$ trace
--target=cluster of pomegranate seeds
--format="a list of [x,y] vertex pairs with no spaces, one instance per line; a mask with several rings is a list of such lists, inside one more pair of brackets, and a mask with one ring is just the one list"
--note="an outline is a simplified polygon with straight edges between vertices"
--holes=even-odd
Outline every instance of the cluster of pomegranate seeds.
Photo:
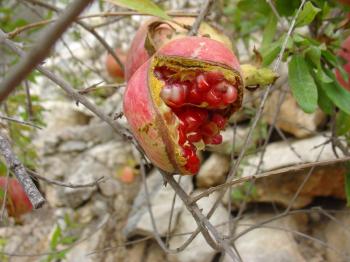
[[180,121],[178,129],[179,135],[179,144],[183,150],[183,154],[187,160],[185,168],[192,173],[198,173],[200,162],[196,154],[196,150],[195,143],[202,141],[206,144],[219,144],[223,141],[220,132],[225,127],[227,119],[224,116],[225,108],[237,100],[237,90],[235,86],[227,81],[222,73],[218,71],[199,72],[201,71],[182,73],[178,73],[165,66],[155,68],[154,73],[156,77],[165,83],[161,91],[160,95],[162,99],[172,110],[176,115]]

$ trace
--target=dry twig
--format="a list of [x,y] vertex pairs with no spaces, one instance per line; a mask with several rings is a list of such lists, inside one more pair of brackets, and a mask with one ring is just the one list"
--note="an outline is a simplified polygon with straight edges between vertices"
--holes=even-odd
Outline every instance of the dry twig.
[[45,200],[31,179],[27,173],[25,168],[14,153],[8,140],[1,132],[0,134],[0,152],[4,158],[9,169],[13,170],[14,173],[18,181],[19,181],[27,195],[32,204],[35,209],[40,208],[45,202]]

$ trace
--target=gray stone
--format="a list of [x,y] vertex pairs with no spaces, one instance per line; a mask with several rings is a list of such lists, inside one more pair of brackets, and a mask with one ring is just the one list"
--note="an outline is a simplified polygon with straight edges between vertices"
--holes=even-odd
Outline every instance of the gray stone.
[[72,140],[74,141],[68,141],[63,143],[59,146],[58,151],[64,153],[75,152],[79,152],[83,151],[87,148],[87,144],[85,142],[77,140]]
[[197,186],[206,188],[210,187],[215,186],[224,182],[225,181],[225,177],[230,167],[230,161],[228,157],[223,155],[213,153],[203,164],[200,169],[198,175],[196,176]]
[[[232,127],[227,127],[221,134],[223,138],[223,140],[221,144],[217,145],[207,145],[206,148],[208,151],[215,152],[228,155],[231,155],[232,152],[239,152],[241,149],[243,145],[250,128],[249,126],[244,126],[238,125],[235,131]],[[254,136],[250,144],[253,144],[255,139],[254,140]]]
[[[204,262],[211,262],[216,253],[207,243],[203,236],[199,234],[184,251],[176,254],[168,254],[168,260],[172,262],[195,262],[199,261]],[[183,235],[174,236],[170,240],[170,247],[175,248],[180,246],[188,239],[189,235],[187,235],[188,232],[193,232],[197,228],[197,224],[192,216],[187,209],[183,209],[183,210],[179,217],[178,222],[174,231],[174,235],[177,234],[187,233]],[[210,222],[214,225],[220,225],[228,220],[229,215],[227,210],[220,204],[210,219]],[[204,214],[207,214],[214,203],[219,194],[213,192],[209,197],[200,199],[197,203],[202,210]],[[218,231],[222,233],[227,232],[228,228],[224,225],[225,226],[217,227]],[[202,191],[193,191],[194,196]]]
[[98,184],[99,188],[100,189],[102,194],[107,197],[112,197],[116,195],[121,192],[121,186],[119,182],[113,178],[110,178]]
[[[147,179],[148,188],[150,195],[150,200],[153,213],[159,234],[164,236],[168,230],[169,215],[171,210],[174,192],[170,186],[171,185],[163,186],[163,179],[160,173],[155,170]],[[127,236],[131,236],[136,234],[149,235],[153,235],[154,232],[147,206],[146,195],[143,186],[134,201],[132,210],[129,215],[128,222],[124,230],[124,231]],[[184,207],[182,202],[177,196],[173,212],[172,226],[170,230],[172,231],[175,227],[178,215]],[[190,193],[193,188],[191,176],[182,176],[180,184],[186,193]]]
[[326,241],[329,246],[326,250],[326,256],[328,261],[337,262],[345,262],[350,261],[350,218],[349,213],[350,209],[346,208],[340,212],[335,214],[335,220],[330,220],[325,230]]
[[[291,230],[296,230],[297,228],[295,221],[289,218],[285,219],[275,221],[254,229],[244,234],[235,241],[235,245],[243,261],[248,262],[282,261],[285,262],[306,262],[306,260],[302,257],[292,233],[282,229]],[[239,221],[236,233],[238,234],[242,232],[251,226],[262,221],[264,221],[268,218],[275,216],[275,214],[268,215],[258,215],[251,218],[245,217]],[[229,258],[224,261],[231,261]]]

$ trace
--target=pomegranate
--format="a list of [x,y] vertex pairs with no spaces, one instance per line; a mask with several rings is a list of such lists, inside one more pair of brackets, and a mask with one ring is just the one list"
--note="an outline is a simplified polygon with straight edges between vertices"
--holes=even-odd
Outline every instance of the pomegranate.
[[[160,47],[174,39],[184,37],[188,31],[184,28],[173,22],[167,22],[154,18],[152,18],[141,26],[137,32],[127,55],[127,60],[125,66],[125,74],[126,80],[129,80],[133,73],[157,51]],[[206,36],[223,43],[226,46],[230,49],[232,48],[230,40],[222,33],[203,21],[199,29],[198,36]],[[178,17],[173,20],[184,25],[191,26],[195,19],[187,17]]]
[[339,70],[336,70],[336,76],[339,83],[346,89],[350,91],[350,36],[343,42],[342,47],[342,48],[339,53],[339,56],[346,60],[346,64],[344,65],[344,69],[348,74],[348,79],[344,79],[340,73]]
[[[33,208],[31,203],[23,189],[20,183],[14,178],[8,178],[8,189],[6,203],[7,211],[9,215],[10,216],[14,217],[18,217],[23,214],[30,212]],[[5,192],[6,181],[6,177],[0,177],[0,192],[3,193]],[[0,194],[0,203],[2,206],[3,196],[4,194]]]
[[162,47],[133,74],[128,83],[123,102],[124,112],[133,133],[149,158],[157,166],[167,172],[176,172],[185,175],[198,173],[200,165],[198,151],[204,149],[206,144],[219,144],[223,141],[219,131],[224,129],[228,119],[241,106],[243,95],[243,80],[239,63],[233,52],[222,43],[206,37],[183,37],[171,41]]
[[[108,54],[106,58],[105,64],[107,71],[110,76],[114,78],[118,78],[123,79],[124,77],[124,72],[120,66],[111,54]],[[123,64],[125,64],[126,59],[126,55],[122,50],[117,48],[115,51],[116,54]]]

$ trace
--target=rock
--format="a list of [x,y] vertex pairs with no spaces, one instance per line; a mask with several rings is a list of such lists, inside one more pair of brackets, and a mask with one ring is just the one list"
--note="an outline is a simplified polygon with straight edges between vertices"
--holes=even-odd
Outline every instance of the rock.
[[[163,179],[161,174],[156,170],[151,173],[147,179],[148,188],[150,195],[150,200],[154,217],[159,234],[163,236],[167,233],[168,229],[169,217],[173,201],[174,193],[170,185],[163,187]],[[147,235],[153,235],[153,228],[148,210],[144,188],[142,187],[134,202],[131,213],[130,212],[127,224],[124,230],[125,235],[129,237],[136,234]],[[183,203],[177,196],[175,203],[173,213],[172,226],[170,230],[172,231],[175,227],[178,215],[184,207]],[[180,184],[186,193],[190,193],[193,188],[191,176],[182,176]]]
[[[296,230],[297,226],[294,220],[290,218],[286,218],[277,220],[252,230],[238,238],[235,242],[235,245],[243,261],[248,262],[282,261],[285,262],[305,262],[306,260],[302,257],[292,233],[291,233],[282,229],[292,230]],[[258,215],[253,218],[244,217],[239,221],[236,233],[238,234],[242,232],[250,226],[254,225],[271,217],[275,216],[275,214],[271,214],[269,215]],[[225,257],[225,261],[232,261]]]
[[335,217],[336,220],[330,220],[325,230],[326,241],[330,248],[326,248],[326,256],[328,261],[337,262],[343,262],[350,261],[350,223],[349,210],[348,208],[336,214]]
[[116,195],[122,191],[120,183],[116,179],[112,178],[108,178],[108,179],[99,183],[98,186],[101,191],[102,194],[107,197],[112,197]]
[[204,163],[201,167],[197,176],[196,175],[197,186],[206,188],[210,187],[215,186],[224,182],[225,181],[225,177],[230,167],[230,161],[228,157],[218,154],[213,153]]
[[[108,177],[110,171],[103,165],[95,161],[90,157],[82,155],[72,160],[71,161],[71,165],[66,169],[67,175],[64,180],[64,182],[74,184],[85,184],[90,183],[94,181],[98,178],[102,176]],[[47,198],[49,202],[52,206],[60,206],[77,207],[89,199],[92,195],[97,189],[96,187],[73,188],[57,186],[47,185],[46,193],[48,192]],[[66,163],[62,163],[63,165]]]
[[[168,254],[168,260],[171,262],[195,262],[199,261],[204,262],[211,262],[216,253],[207,243],[203,236],[199,234],[184,251],[176,254]],[[197,228],[197,224],[191,214],[185,208],[181,213],[179,217],[178,222],[174,231],[173,235],[185,233],[192,232]],[[222,223],[226,223],[229,215],[227,210],[220,204],[219,205],[215,212],[210,219],[210,222],[214,225],[221,225]],[[207,214],[214,203],[219,194],[213,193],[208,197],[200,199],[197,203],[202,210],[203,208],[203,213]],[[187,233],[183,235],[178,235],[171,238],[169,243],[171,248],[176,248],[180,246],[187,240],[189,236]],[[222,226],[217,228],[219,232],[223,233],[228,231],[227,226]],[[193,191],[194,196],[202,191]]]
[[[290,143],[299,156],[297,156],[286,142],[282,142],[272,143],[267,146],[260,172],[264,172],[284,167],[292,166],[302,163],[336,159],[329,143],[324,146],[318,147],[314,146],[321,145],[327,141],[327,137],[321,135],[310,138]],[[303,187],[298,197],[291,207],[296,208],[300,208],[305,206],[311,202],[314,197],[321,196],[328,196],[343,199],[345,198],[344,185],[344,177],[345,169],[343,165],[339,164],[324,166],[315,168]],[[295,193],[304,180],[310,169],[305,169],[294,172],[290,172],[266,177],[257,180],[255,184],[255,194],[253,195],[254,201],[263,202],[275,202],[283,205],[288,206]],[[242,176],[254,175],[260,159],[260,153],[246,159],[246,164],[243,169]],[[338,152],[341,158],[343,153]]]
[[[206,150],[213,152],[221,153],[222,154],[231,155],[232,151],[236,153],[240,151],[243,145],[250,128],[249,126],[244,126],[238,125],[235,131],[233,127],[227,127],[221,134],[223,138],[223,142],[221,144],[217,145],[208,145],[206,146]],[[251,144],[253,144],[255,139],[253,138],[251,142]]]
[[68,141],[63,143],[59,146],[58,151],[63,153],[74,152],[79,152],[84,151],[87,147],[86,143],[82,141],[76,140],[77,141],[72,140],[74,141]]
[[[299,138],[303,138],[312,135],[317,129],[317,127],[325,121],[325,114],[319,109],[315,112],[310,114],[303,111],[297,104],[294,98],[291,93],[287,93],[285,98],[281,106],[276,124],[276,126],[282,130],[292,134]],[[271,95],[266,103],[266,104],[263,116],[266,121],[270,124],[273,124],[273,119],[276,111],[276,107],[278,104],[280,93],[286,91],[275,90]]]
[[166,255],[165,253],[155,241],[152,241],[148,246],[147,251],[147,255],[145,261],[146,262],[162,262],[166,261]]
[[131,153],[131,148],[130,144],[123,141],[119,141],[111,140],[109,142],[97,145],[87,151],[87,154],[95,159],[99,162],[104,164],[109,168],[115,170],[117,166],[129,163],[134,163],[135,161]]
[[144,255],[146,247],[146,241],[142,241],[142,242],[132,245],[131,248],[127,249],[127,253],[128,261],[137,262],[143,262],[145,258],[144,259]]

